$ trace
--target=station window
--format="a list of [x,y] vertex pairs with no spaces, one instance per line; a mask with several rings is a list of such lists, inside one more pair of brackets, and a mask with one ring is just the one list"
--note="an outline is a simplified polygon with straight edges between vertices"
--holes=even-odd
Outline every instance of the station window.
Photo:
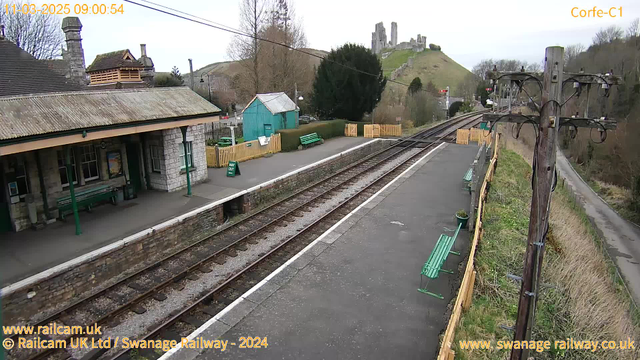
[[26,168],[24,163],[18,163],[16,167],[16,178],[18,193],[21,199],[25,197],[25,195],[29,193],[29,186],[27,178]]
[[87,145],[79,146],[80,151],[81,165],[82,170],[85,181],[99,179],[99,174],[97,157],[96,150],[93,145],[89,144]]
[[[59,173],[62,187],[66,187],[69,186],[69,182],[65,163],[66,163],[65,159],[64,152],[58,149],[57,154]],[[72,150],[70,159],[71,161],[73,183],[77,185],[77,172],[76,168],[75,155]]]
[[[187,152],[187,156],[188,162],[190,169],[193,165],[192,143],[192,142],[187,142],[186,144]],[[183,143],[181,143],[180,145],[179,143],[180,153],[180,159],[181,169],[185,169],[185,162],[184,155],[185,157],[184,151],[185,147]]]
[[[152,146],[154,145],[150,146],[151,159],[151,163],[152,171],[160,173],[161,171],[161,165],[163,157],[163,151],[162,147],[158,146]],[[183,147],[182,144],[179,146]],[[181,160],[184,162],[184,159]]]

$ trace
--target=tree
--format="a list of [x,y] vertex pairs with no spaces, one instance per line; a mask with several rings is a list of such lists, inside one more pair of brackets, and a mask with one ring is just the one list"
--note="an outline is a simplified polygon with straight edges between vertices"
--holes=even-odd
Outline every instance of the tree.
[[481,103],[483,107],[486,105],[486,102],[489,97],[489,93],[486,89],[491,87],[489,82],[487,81],[479,81],[476,90],[476,94],[480,99]]
[[627,39],[640,36],[640,18],[635,18],[630,24],[626,31],[626,37]]
[[320,63],[313,86],[312,105],[321,116],[345,118],[349,120],[360,121],[365,112],[371,112],[379,101],[386,84],[386,79],[383,75],[382,65],[378,57],[365,47],[353,44],[346,44],[341,47],[330,52]]
[[615,41],[623,38],[623,30],[617,26],[613,25],[605,29],[601,29],[597,32],[593,38],[593,45],[601,45],[607,43],[612,43]]
[[[7,14],[4,8],[7,3],[2,0],[0,0],[0,24],[5,25],[5,34],[6,38],[37,59],[53,59],[61,56],[61,49],[64,42],[64,36],[60,26],[61,22],[57,16],[38,12],[28,12],[25,14],[19,12]],[[29,2],[16,1],[15,4],[16,8],[37,7]]]
[[156,75],[154,79],[154,87],[167,87],[182,86],[184,82],[179,70],[175,65],[171,72],[168,76],[166,75]]
[[246,70],[242,83],[247,85],[253,94],[260,93],[260,83],[259,60],[260,43],[258,39],[260,36],[264,21],[266,19],[265,4],[265,0],[243,0],[240,5],[240,31],[246,34],[250,34],[251,38],[246,36],[236,35],[231,42],[227,51],[229,56],[234,60],[238,61]]
[[415,94],[417,92],[422,90],[422,83],[420,78],[419,77],[415,77],[411,82],[409,86],[408,91],[411,95]]
[[487,73],[493,69],[494,62],[493,59],[484,59],[477,64],[473,67],[472,72],[474,74],[479,78],[483,80],[487,80]]
[[463,79],[457,86],[457,94],[463,98],[468,101],[472,100],[477,88],[477,85],[480,80],[476,75],[472,73],[468,73]]
[[425,90],[428,94],[429,93],[434,96],[438,96],[439,94],[439,89],[435,86],[431,80],[426,84]]
[[277,0],[269,12],[271,18],[261,31],[261,38],[286,45],[286,47],[268,42],[263,42],[260,47],[259,54],[260,63],[259,70],[260,75],[261,91],[272,92],[284,91],[293,99],[296,83],[299,90],[305,93],[309,93],[314,74],[310,65],[308,55],[295,51],[291,51],[291,48],[296,49],[305,48],[307,44],[303,28],[300,22],[296,20],[295,10],[292,2],[284,0]]
[[584,45],[583,45],[579,43],[575,43],[577,44],[572,44],[565,47],[564,58],[564,65],[565,69],[569,64],[573,63],[580,53],[582,53],[585,49]]
[[413,124],[417,127],[433,121],[434,119],[438,118],[438,104],[436,98],[429,93],[423,91],[412,94],[407,95],[406,103],[405,118],[413,120]]

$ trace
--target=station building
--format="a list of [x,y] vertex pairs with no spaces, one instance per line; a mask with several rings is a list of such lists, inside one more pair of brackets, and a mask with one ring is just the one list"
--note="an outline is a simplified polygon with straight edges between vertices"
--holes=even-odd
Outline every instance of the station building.
[[[106,90],[102,87],[95,88],[88,84],[83,57],[68,55],[80,46],[79,32],[81,25],[76,18],[64,18],[63,25],[67,39],[66,61],[73,68],[66,76],[53,70],[50,63],[34,58],[0,34],[0,186],[0,231],[19,231],[33,227],[39,227],[64,215],[58,210],[71,201],[91,206],[92,196],[97,201],[106,195],[113,203],[142,190],[175,191],[205,180],[207,176],[204,124],[218,121],[220,110],[187,87],[157,88],[125,88],[114,86],[120,90]],[[135,67],[119,62],[116,71],[144,71],[144,65]],[[130,54],[127,50],[114,55],[130,62]],[[139,74],[128,73],[140,82]]]

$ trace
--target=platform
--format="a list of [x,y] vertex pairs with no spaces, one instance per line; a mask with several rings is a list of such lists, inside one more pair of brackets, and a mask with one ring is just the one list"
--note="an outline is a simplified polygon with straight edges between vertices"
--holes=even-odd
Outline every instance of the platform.
[[[267,281],[257,285],[191,336],[197,338],[230,340],[226,351],[178,349],[164,355],[161,359],[183,360],[220,358],[235,359],[341,359],[349,358],[382,359],[435,358],[438,348],[438,334],[446,327],[448,302],[454,297],[459,280],[457,270],[463,257],[449,256],[445,268],[456,270],[456,275],[443,274],[429,285],[430,290],[443,294],[445,299],[441,300],[416,291],[420,283],[420,271],[444,228],[456,229],[455,212],[462,208],[468,210],[470,199],[462,179],[478,150],[477,146],[447,144],[441,146],[374,198],[349,215],[342,223],[323,234],[298,257]],[[268,337],[267,349],[238,349],[240,336]],[[462,229],[454,248],[464,254],[468,251],[469,233]]]
[[140,193],[137,199],[126,201],[116,206],[106,205],[96,207],[92,213],[80,211],[80,220],[83,233],[79,237],[74,234],[75,225],[73,221],[57,222],[40,231],[25,230],[17,233],[3,233],[0,242],[0,283],[3,287],[87,253],[113,243],[140,231],[212,202],[219,200],[291,172],[370,141],[371,139],[341,137],[327,140],[323,145],[289,153],[279,153],[272,156],[243,162],[240,165],[242,175],[234,178],[227,178],[224,168],[218,169],[210,168],[208,181],[193,186],[193,196],[189,198],[184,196],[186,189],[170,193],[155,191],[147,191]]

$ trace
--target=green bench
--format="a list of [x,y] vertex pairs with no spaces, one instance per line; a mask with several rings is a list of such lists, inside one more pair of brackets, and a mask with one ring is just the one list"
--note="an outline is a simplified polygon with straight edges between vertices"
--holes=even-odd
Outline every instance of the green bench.
[[465,181],[466,187],[465,189],[469,191],[471,194],[471,184],[473,173],[473,167],[470,167],[465,174],[463,178],[464,183]]
[[[91,211],[91,207],[95,204],[107,200],[111,201],[111,203],[115,205],[116,201],[116,194],[115,189],[108,185],[104,185],[89,189],[77,191],[75,193],[76,202],[78,209],[86,209],[87,211]],[[56,200],[57,207],[59,211],[59,216],[63,221],[66,214],[73,213],[73,209],[72,205],[71,196],[67,196],[61,197]]]
[[232,141],[231,137],[221,137],[217,143],[218,146],[221,147],[227,147],[232,145]]
[[307,146],[316,143],[323,143],[323,139],[316,133],[312,133],[300,137],[301,147]]
[[[427,261],[423,266],[420,277],[420,285],[418,291],[435,297],[441,299],[445,299],[442,295],[428,291],[427,288],[428,284],[431,279],[437,279],[440,272],[444,272],[453,274],[453,271],[444,269],[442,268],[449,254],[460,255],[459,252],[451,250],[459,233],[462,225],[460,224],[452,237],[442,233],[436,244]],[[427,282],[423,288],[422,284],[424,275],[428,278]]]

